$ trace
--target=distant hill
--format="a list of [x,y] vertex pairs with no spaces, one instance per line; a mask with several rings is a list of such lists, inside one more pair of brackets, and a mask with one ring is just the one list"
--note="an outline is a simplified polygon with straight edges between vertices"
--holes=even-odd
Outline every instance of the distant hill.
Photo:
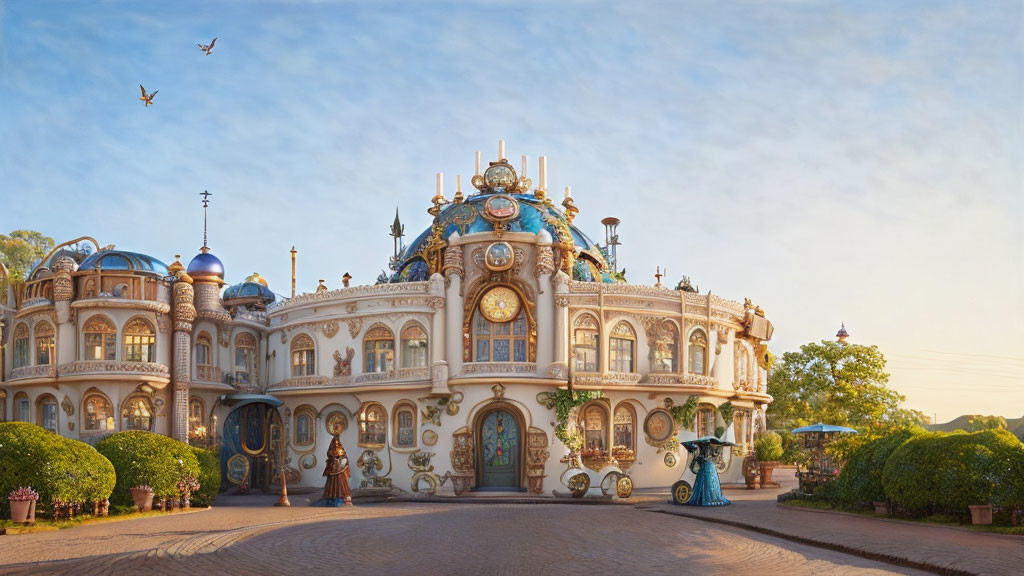
[[[969,414],[960,416],[949,422],[938,424],[927,425],[926,430],[933,431],[951,432],[957,430],[971,431],[969,421],[982,415]],[[1020,418],[1012,419],[1004,419],[1007,429],[1014,433],[1018,437],[1024,439],[1024,415]]]

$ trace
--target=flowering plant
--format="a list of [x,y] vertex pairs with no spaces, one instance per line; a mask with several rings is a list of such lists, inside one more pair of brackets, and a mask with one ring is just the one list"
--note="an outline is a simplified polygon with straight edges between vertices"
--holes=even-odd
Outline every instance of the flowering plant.
[[143,485],[138,485],[131,488],[131,490],[136,490],[152,492],[155,491],[151,487],[145,484],[141,484]]
[[199,490],[200,485],[197,479],[191,475],[187,475],[177,483],[177,488],[180,494],[186,497],[190,496],[194,492]]
[[8,499],[12,501],[25,501],[38,500],[39,496],[38,493],[31,489],[31,487],[19,487],[19,488],[9,493]]

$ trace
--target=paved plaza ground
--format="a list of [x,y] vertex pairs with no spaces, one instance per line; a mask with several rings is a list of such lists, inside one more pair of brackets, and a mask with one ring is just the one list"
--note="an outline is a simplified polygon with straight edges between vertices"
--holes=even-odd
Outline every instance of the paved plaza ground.
[[[309,496],[293,495],[291,508],[274,508],[270,496],[222,497],[212,510],[80,526],[69,530],[0,537],[0,574],[205,574],[529,574],[920,574],[927,573],[793,540],[817,532],[845,547],[862,548],[868,553],[892,552],[894,558],[926,559],[925,566],[947,566],[950,573],[1019,574],[1024,562],[1024,538],[781,508],[772,501],[774,492],[729,491],[735,505],[717,509],[697,509],[666,504],[650,494],[635,504],[584,506],[557,504],[484,503],[478,504],[398,502],[362,505],[344,510],[304,507]],[[760,523],[784,537],[760,533]],[[715,522],[675,514],[712,517]],[[745,524],[748,528],[726,525],[719,521]]]

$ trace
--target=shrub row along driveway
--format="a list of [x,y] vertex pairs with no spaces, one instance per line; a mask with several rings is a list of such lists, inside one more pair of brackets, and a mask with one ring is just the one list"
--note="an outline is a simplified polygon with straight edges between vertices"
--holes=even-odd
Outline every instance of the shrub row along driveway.
[[[86,574],[278,573],[331,574],[345,573],[564,574],[750,573],[758,569],[767,574],[915,574],[919,572],[696,520],[645,512],[624,506],[391,504],[359,506],[351,509],[271,508],[272,498],[250,497],[244,506],[223,506],[209,511],[78,527],[71,530],[13,537],[0,537],[0,572],[7,574],[55,573]],[[237,505],[238,497],[224,502]]]

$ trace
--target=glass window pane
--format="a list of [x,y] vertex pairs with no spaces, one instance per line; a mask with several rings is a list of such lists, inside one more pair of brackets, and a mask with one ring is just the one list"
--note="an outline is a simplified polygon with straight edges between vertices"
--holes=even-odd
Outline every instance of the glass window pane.
[[520,315],[515,319],[514,324],[513,331],[515,335],[526,335],[526,321],[524,313],[520,313]]
[[493,343],[493,361],[498,362],[505,362],[510,361],[510,344],[509,340],[501,340],[495,339]]
[[510,335],[511,323],[507,322],[502,323],[496,324],[494,326],[494,335]]
[[489,340],[483,339],[477,341],[475,362],[486,362],[490,360],[490,345]]
[[475,317],[474,328],[474,333],[481,335],[490,335],[490,324],[481,314],[477,313]]
[[527,362],[526,347],[526,342],[523,340],[516,340],[514,343],[514,361],[519,362]]

